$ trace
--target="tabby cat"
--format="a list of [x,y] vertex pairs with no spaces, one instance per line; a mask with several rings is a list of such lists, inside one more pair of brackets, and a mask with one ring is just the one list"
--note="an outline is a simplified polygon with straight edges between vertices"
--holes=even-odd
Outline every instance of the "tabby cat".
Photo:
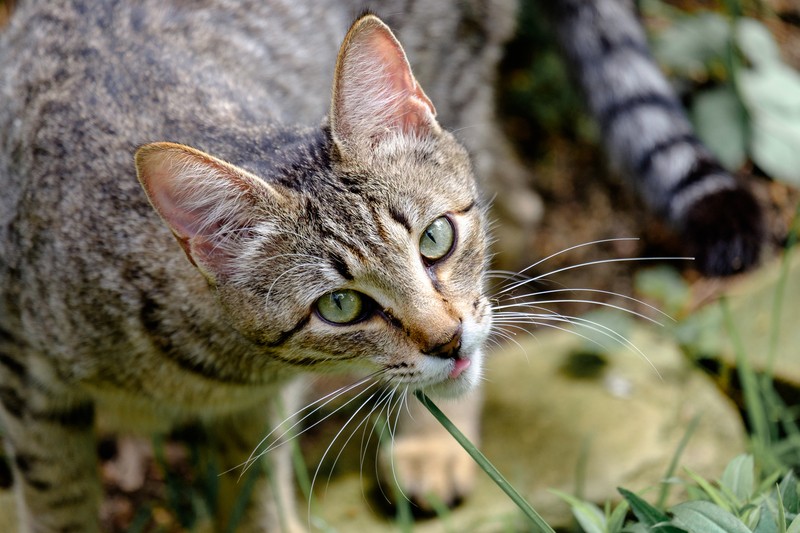
[[[484,284],[487,255],[487,208],[472,172],[494,192],[508,222],[526,230],[535,222],[538,203],[494,121],[492,84],[502,45],[512,32],[515,6],[511,0],[449,2],[413,1],[369,6],[396,30],[410,60],[388,26],[373,14],[362,15],[343,33],[364,2],[306,3],[295,0],[244,3],[208,0],[196,5],[160,0],[107,2],[23,1],[0,39],[0,415],[24,531],[98,531],[95,425],[122,430],[163,431],[197,419],[206,425],[223,470],[243,463],[279,418],[277,405],[293,411],[304,372],[362,371],[376,384],[403,391],[419,388],[455,396],[477,384],[492,318]],[[644,197],[681,229],[700,216],[703,234],[712,235],[710,271],[731,271],[749,266],[757,256],[758,209],[745,189],[726,177],[692,135],[671,94],[651,69],[642,35],[630,12],[616,0],[563,2],[553,15],[561,18],[571,55],[591,73],[581,78],[606,119],[612,155],[622,170],[642,170]],[[430,490],[450,502],[469,491],[474,473],[470,461],[435,423],[417,413],[404,421],[394,446],[394,464],[409,496],[420,498]],[[239,531],[302,531],[294,512],[285,446],[267,455],[276,482],[259,481]],[[644,78],[629,80],[630,94],[613,89],[616,49],[635,52]],[[234,475],[221,477],[216,528],[224,531],[243,486]],[[451,414],[471,438],[477,438],[477,395],[455,403]],[[729,229],[728,190],[754,212],[752,228]],[[704,210],[708,202],[723,215]]]

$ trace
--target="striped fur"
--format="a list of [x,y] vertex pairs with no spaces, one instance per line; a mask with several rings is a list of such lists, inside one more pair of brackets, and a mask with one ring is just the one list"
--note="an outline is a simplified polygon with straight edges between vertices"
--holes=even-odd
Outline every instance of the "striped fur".
[[559,0],[545,3],[553,18],[560,42],[570,60],[591,112],[598,122],[611,165],[616,171],[629,178],[647,206],[680,233],[690,252],[695,255],[698,268],[707,275],[725,275],[746,270],[757,262],[765,238],[761,210],[758,203],[746,185],[729,173],[697,138],[679,100],[651,56],[643,30],[628,0],[606,0],[591,2],[579,0]]
[[[215,13],[162,2],[92,4],[65,0],[23,4],[0,40],[0,88],[5,105],[0,112],[0,208],[0,417],[15,478],[24,531],[97,531],[99,488],[93,442],[95,418],[127,430],[164,431],[189,420],[201,420],[213,435],[211,451],[224,471],[244,462],[276,419],[275,402],[302,373],[342,370],[372,372],[388,387],[423,388],[453,395],[471,388],[479,380],[484,342],[492,320],[482,284],[487,258],[486,213],[466,150],[436,121],[434,108],[409,69],[405,54],[390,30],[375,15],[362,16],[345,36],[350,9],[325,10],[318,21],[294,2],[238,8],[222,2]],[[285,449],[268,455],[279,482],[260,481],[240,531],[296,531]],[[360,321],[338,327],[322,318],[314,302],[329,292],[344,289],[364,293],[366,314]],[[431,264],[420,257],[419,239],[431,221],[443,216],[453,225],[456,245],[446,259]],[[215,525],[222,532],[242,487],[233,473],[222,480]],[[300,41],[320,54],[300,53]],[[286,55],[290,39],[298,53]]]

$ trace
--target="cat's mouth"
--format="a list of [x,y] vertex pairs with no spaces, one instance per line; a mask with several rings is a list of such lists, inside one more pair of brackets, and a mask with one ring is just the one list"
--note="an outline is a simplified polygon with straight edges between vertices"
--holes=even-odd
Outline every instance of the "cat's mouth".
[[471,366],[471,360],[467,358],[456,358],[454,361],[453,368],[450,372],[448,376],[451,379],[456,379],[466,370]]
[[438,361],[438,369],[433,372],[428,379],[417,383],[417,387],[422,389],[433,396],[437,396],[454,398],[460,396],[476,386],[480,378],[482,363],[479,353],[473,353],[468,356],[456,357],[449,360],[443,365],[444,361]]

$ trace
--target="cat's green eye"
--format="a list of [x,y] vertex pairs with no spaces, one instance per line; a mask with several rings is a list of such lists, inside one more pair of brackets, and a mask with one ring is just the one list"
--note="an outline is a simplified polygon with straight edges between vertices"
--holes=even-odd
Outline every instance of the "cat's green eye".
[[320,316],[327,321],[336,324],[344,324],[352,322],[362,317],[365,303],[361,294],[355,291],[347,289],[343,289],[326,294],[319,299],[316,304],[317,310]]
[[435,261],[440,259],[447,255],[453,246],[455,238],[454,228],[449,218],[442,216],[433,221],[425,230],[420,237],[419,247],[421,255],[428,261]]

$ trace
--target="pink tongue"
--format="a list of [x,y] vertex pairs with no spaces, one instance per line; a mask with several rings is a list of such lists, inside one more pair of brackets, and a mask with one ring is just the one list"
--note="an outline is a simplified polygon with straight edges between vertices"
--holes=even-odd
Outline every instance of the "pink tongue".
[[456,378],[465,370],[471,365],[471,359],[462,359],[460,358],[455,360],[455,363],[453,368],[449,375],[449,378],[454,379]]

